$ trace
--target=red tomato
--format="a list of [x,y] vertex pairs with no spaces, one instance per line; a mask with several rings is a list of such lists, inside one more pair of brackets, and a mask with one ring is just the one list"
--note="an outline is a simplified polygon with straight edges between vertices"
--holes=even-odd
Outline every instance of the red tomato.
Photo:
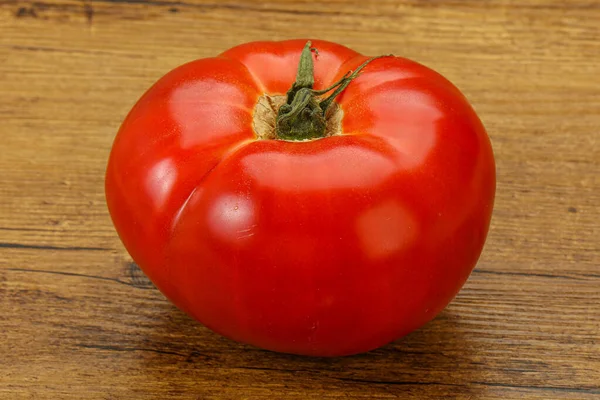
[[[441,75],[413,61],[393,56],[374,59],[355,76],[347,77],[327,93],[319,93],[369,59],[339,44],[316,40],[311,43],[319,51],[312,54],[302,39],[280,42],[252,42],[235,47],[214,58],[196,60],[170,71],[147,91],[128,114],[114,142],[106,174],[106,194],[109,210],[121,240],[135,261],[170,301],[211,329],[231,339],[280,352],[322,356],[348,355],[372,350],[417,329],[438,314],[459,291],[479,259],[488,231],[495,195],[495,165],[490,142],[482,123],[461,92]],[[339,87],[335,102],[326,111],[322,100]],[[301,58],[304,70],[294,89],[285,97],[295,80]],[[311,82],[314,62],[314,88]]]

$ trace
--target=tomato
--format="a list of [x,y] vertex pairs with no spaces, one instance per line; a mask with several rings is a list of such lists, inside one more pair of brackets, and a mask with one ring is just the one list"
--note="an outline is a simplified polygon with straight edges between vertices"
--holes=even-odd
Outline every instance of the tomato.
[[495,193],[495,164],[490,141],[482,123],[462,93],[439,73],[408,59],[390,56],[371,59],[339,44],[317,41],[292,40],[280,42],[254,42],[237,46],[216,57],[197,60],[178,67],[158,80],[137,102],[124,121],[114,141],[107,168],[105,189],[108,207],[117,232],[134,260],[170,301],[209,328],[228,338],[274,351],[317,356],[350,355],[375,349],[421,327],[445,308],[465,283],[480,256],[489,228]]

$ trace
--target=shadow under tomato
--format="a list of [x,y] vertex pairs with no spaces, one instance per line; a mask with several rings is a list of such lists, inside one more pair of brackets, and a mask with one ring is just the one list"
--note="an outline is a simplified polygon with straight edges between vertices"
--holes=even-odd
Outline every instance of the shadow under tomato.
[[460,318],[450,310],[444,311],[434,320],[421,329],[393,343],[368,353],[348,357],[332,358],[305,357],[266,351],[231,341],[212,332],[181,312],[165,300],[155,315],[155,326],[139,338],[138,347],[146,350],[140,361],[140,380],[162,381],[162,392],[145,393],[146,398],[160,398],[181,397],[199,399],[224,398],[238,398],[241,393],[252,398],[321,398],[344,395],[368,398],[385,395],[411,399],[445,398],[456,399],[480,398],[482,386],[470,384],[481,380],[475,375],[482,372],[473,353],[474,347],[468,331],[460,322]]

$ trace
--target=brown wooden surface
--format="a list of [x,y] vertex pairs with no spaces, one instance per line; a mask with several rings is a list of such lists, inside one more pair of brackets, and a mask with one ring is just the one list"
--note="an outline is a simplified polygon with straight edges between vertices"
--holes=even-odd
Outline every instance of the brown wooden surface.
[[[332,0],[323,1],[181,0],[27,1],[1,0],[0,9],[0,399],[389,399],[600,399],[600,1]],[[436,320],[404,339],[368,354],[347,358],[322,360],[269,353],[228,341],[208,331],[173,307],[131,264],[109,220],[103,196],[103,176],[110,145],[122,119],[139,95],[166,71],[188,60],[216,54],[243,41],[311,36],[336,41],[368,54],[394,53],[414,59],[436,69],[457,84],[470,99],[490,132],[497,159],[498,173],[497,201],[490,237],[477,268],[459,296]]]

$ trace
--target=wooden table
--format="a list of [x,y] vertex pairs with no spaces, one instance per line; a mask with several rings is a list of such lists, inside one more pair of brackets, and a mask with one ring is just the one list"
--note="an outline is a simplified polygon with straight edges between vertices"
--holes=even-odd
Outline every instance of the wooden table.
[[[3,0],[0,5],[0,399],[360,399],[600,399],[600,2],[592,0],[506,1],[435,0],[221,1],[160,0],[38,1]],[[366,54],[393,53],[415,59],[443,73],[466,93],[488,128],[496,154],[498,173],[497,201],[490,236],[480,262],[462,292],[436,320],[402,340],[367,354],[341,359],[319,359],[273,354],[220,338],[173,307],[133,265],[111,225],[104,201],[103,175],[111,143],[122,119],[139,95],[160,76],[183,62],[215,54],[246,40],[317,37],[342,43]]]

